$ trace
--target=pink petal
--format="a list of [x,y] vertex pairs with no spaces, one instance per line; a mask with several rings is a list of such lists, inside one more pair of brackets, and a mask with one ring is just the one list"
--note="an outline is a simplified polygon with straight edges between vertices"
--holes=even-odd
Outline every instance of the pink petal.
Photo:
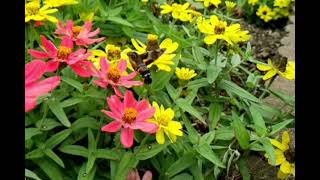
[[38,82],[34,82],[30,84],[26,85],[25,90],[26,97],[27,96],[40,96],[44,95],[53,90],[60,84],[60,79],[62,79],[58,76],[55,76],[48,78]]
[[124,106],[129,108],[130,107],[135,107],[137,102],[134,97],[132,91],[128,90],[125,94],[124,99]]
[[119,113],[108,111],[107,111],[103,109],[100,111],[102,112],[111,118],[117,121],[121,122],[122,121],[121,116],[120,114],[119,116]]
[[113,86],[112,86],[114,90],[115,94],[121,98],[123,98],[124,97],[121,92],[118,88],[119,87]]
[[154,114],[155,112],[155,108],[151,107],[150,108],[140,112],[139,113],[136,119],[136,121],[144,121],[151,118]]
[[56,55],[58,51],[58,50],[54,44],[50,41],[45,38],[45,36],[41,35],[40,37],[42,44],[44,47],[47,52],[48,50],[48,53],[51,57]]
[[121,142],[124,146],[125,148],[129,148],[133,145],[134,135],[134,130],[129,128],[124,128],[123,130],[122,128],[121,137]]
[[76,74],[77,74],[81,77],[88,77],[92,76],[93,72],[92,70],[94,67],[92,66],[94,66],[92,62],[86,61],[80,61],[75,64],[70,65],[70,66]]
[[30,49],[29,48],[28,53],[35,58],[39,58],[43,59],[44,58],[49,58],[50,57],[48,53],[36,50]]
[[102,71],[103,75],[106,75],[110,67],[110,65],[107,60],[107,59],[103,57],[104,58],[101,58],[100,63],[101,69],[101,73]]
[[46,71],[46,66],[47,66],[45,62],[41,60],[33,60],[25,65],[25,82],[26,84],[39,80],[41,77]]
[[66,36],[62,39],[61,46],[67,47],[73,49],[73,42],[71,38],[67,36]]
[[110,110],[115,113],[121,118],[122,114],[124,110],[124,108],[123,104],[120,100],[119,97],[115,96],[117,95],[113,95],[108,98],[107,99],[107,103]]
[[139,129],[144,132],[149,133],[153,133],[157,132],[158,128],[159,128],[156,124],[148,122],[140,121],[136,121],[131,127],[134,129]]
[[126,71],[127,65],[127,61],[125,60],[121,60],[118,65],[118,67],[121,73],[125,71]]
[[142,180],[152,180],[152,172],[148,170],[144,173],[144,174],[142,178]]
[[100,33],[100,28],[97,28],[96,30],[88,33],[87,36],[87,37],[91,37],[95,36]]
[[127,88],[131,88],[133,86],[140,86],[144,84],[143,82],[139,81],[128,81],[124,80],[126,81],[120,81],[120,83],[118,83]]
[[92,28],[92,22],[88,21],[86,22],[85,23],[83,29],[88,30],[86,31],[90,32]]
[[25,97],[25,112],[28,112],[34,109],[37,105],[37,97],[33,96],[29,97]]
[[100,80],[95,80],[94,83],[103,88],[106,88],[108,85],[108,83],[104,81],[99,79]]
[[121,127],[121,123],[117,121],[114,121],[106,125],[101,128],[101,131],[114,133],[115,132],[119,131]]
[[78,50],[70,54],[68,57],[67,63],[70,65],[77,63],[79,61],[81,61],[86,59],[92,54],[90,53],[86,53],[86,50],[84,49],[78,49]]
[[149,102],[147,100],[143,99],[142,101],[138,102],[135,108],[138,112],[142,112],[144,110],[149,108],[150,106]]
[[52,60],[47,62],[47,66],[46,71],[49,72],[55,72],[58,68],[60,64],[60,62],[58,61],[54,61]]
[[135,71],[131,73],[126,76],[121,77],[122,80],[130,80],[137,76],[139,74]]

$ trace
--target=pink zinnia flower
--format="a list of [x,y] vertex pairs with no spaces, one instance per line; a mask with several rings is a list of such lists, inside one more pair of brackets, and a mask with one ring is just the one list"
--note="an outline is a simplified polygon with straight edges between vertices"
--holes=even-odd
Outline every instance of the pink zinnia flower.
[[86,52],[86,50],[84,49],[79,49],[74,52],[73,51],[74,46],[73,45],[73,41],[69,38],[64,38],[58,48],[50,41],[45,38],[45,36],[41,35],[41,40],[42,44],[41,48],[45,51],[41,51],[30,49],[28,51],[33,57],[41,59],[50,59],[47,64],[47,70],[48,72],[52,72],[56,71],[59,66],[61,62],[67,63],[73,70],[75,73],[82,77],[90,77],[92,73],[91,73],[90,69],[94,67],[93,66],[92,62],[86,60],[91,54],[90,52]]
[[121,142],[125,148],[129,148],[133,145],[134,135],[134,130],[138,129],[144,132],[149,133],[154,133],[158,130],[158,126],[156,124],[146,121],[153,116],[155,112],[155,108],[152,107],[147,100],[143,99],[142,101],[136,101],[131,91],[127,91],[124,97],[123,102],[121,102],[118,96],[114,95],[106,99],[109,107],[111,111],[102,110],[102,112],[111,117],[114,121],[106,125],[101,128],[102,131],[111,133],[119,131],[121,128]]
[[60,83],[60,78],[59,76],[55,76],[47,78],[43,80],[39,80],[46,71],[46,64],[44,61],[38,60],[33,60],[25,65],[25,112],[28,112],[32,110],[36,107],[38,97],[46,94],[56,88]]
[[74,26],[74,24],[72,20],[67,20],[65,27],[61,21],[57,23],[57,28],[55,32],[55,33],[59,35],[63,35],[62,37],[66,36],[72,39],[77,45],[86,47],[89,45],[103,41],[105,39],[104,37],[95,39],[92,39],[92,36],[93,37],[100,33],[100,29],[98,27],[95,31],[91,32],[90,32],[92,29],[92,22],[88,21],[81,27],[82,26]]
[[137,76],[138,73],[134,71],[128,75],[126,71],[127,67],[127,61],[125,60],[121,60],[116,67],[112,67],[105,58],[101,58],[100,63],[100,70],[94,70],[93,72],[93,76],[95,76],[99,78],[99,79],[94,81],[94,83],[103,88],[105,88],[110,84],[113,88],[115,92],[118,96],[123,97],[123,96],[118,88],[118,86],[122,86],[127,88],[131,88],[133,86],[138,86],[143,85],[143,82],[139,81],[133,81],[132,79]]

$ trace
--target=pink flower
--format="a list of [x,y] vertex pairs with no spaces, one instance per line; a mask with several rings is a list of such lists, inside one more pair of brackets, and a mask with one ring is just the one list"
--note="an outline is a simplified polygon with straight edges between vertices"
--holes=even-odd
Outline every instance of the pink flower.
[[155,108],[152,107],[147,100],[144,99],[138,102],[135,99],[132,92],[128,90],[125,94],[123,102],[121,102],[118,96],[114,95],[106,99],[109,107],[111,111],[102,110],[102,112],[111,117],[114,121],[102,127],[101,130],[105,132],[113,133],[119,131],[121,128],[121,142],[125,148],[129,148],[133,145],[134,135],[134,130],[138,129],[144,132],[149,133],[154,133],[158,130],[158,126],[156,124],[146,121],[153,116],[155,112]]
[[103,41],[105,39],[104,37],[95,39],[90,39],[100,33],[100,29],[98,27],[95,31],[91,32],[90,32],[92,28],[92,22],[85,22],[85,23],[82,27],[80,26],[74,26],[74,24],[72,20],[68,20],[65,26],[64,26],[62,22],[58,22],[56,31],[54,32],[59,35],[64,35],[61,37],[65,37],[66,36],[72,39],[77,45],[86,47],[89,45]]
[[47,66],[45,62],[40,60],[33,60],[25,65],[25,112],[28,112],[32,110],[36,107],[38,97],[46,94],[56,88],[60,83],[60,78],[59,76],[55,76],[41,80],[40,79],[42,76],[46,71],[46,66]]
[[93,64],[89,61],[87,61],[87,59],[91,54],[90,52],[86,52],[86,50],[84,49],[79,49],[74,52],[73,51],[74,46],[73,45],[73,41],[69,38],[65,37],[58,48],[50,41],[45,38],[45,36],[41,35],[41,40],[42,44],[41,48],[45,51],[41,51],[30,49],[27,51],[31,54],[30,55],[36,58],[43,59],[50,59],[47,64],[47,71],[49,72],[53,72],[57,70],[61,62],[63,62],[67,64],[72,68],[75,73],[82,77],[90,77],[92,73],[91,73],[90,69],[93,68]]
[[131,88],[133,86],[139,86],[143,85],[143,82],[139,81],[135,81],[131,80],[136,76],[139,75],[135,71],[129,74],[128,75],[126,71],[127,67],[127,61],[125,60],[121,60],[116,67],[111,67],[111,66],[105,58],[101,58],[100,63],[100,67],[101,67],[99,71],[97,70],[93,71],[93,76],[95,76],[99,78],[99,79],[94,81],[94,83],[103,88],[105,88],[110,84],[113,88],[115,92],[119,97],[123,97],[123,96],[118,88],[118,86],[122,86],[127,88]]

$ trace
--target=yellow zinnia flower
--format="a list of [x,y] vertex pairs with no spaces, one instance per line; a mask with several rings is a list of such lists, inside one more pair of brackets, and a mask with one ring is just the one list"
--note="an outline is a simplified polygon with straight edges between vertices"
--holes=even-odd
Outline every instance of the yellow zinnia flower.
[[74,0],[45,0],[44,3],[46,5],[49,7],[58,7],[68,5],[73,5],[78,4],[78,1]]
[[58,11],[58,9],[51,9],[47,6],[40,7],[40,0],[33,0],[25,4],[25,22],[29,22],[30,20],[39,21],[47,20],[52,22],[54,23],[58,22],[58,19],[55,17],[47,14],[51,14],[54,13]]
[[274,2],[274,6],[277,7],[281,8],[288,7],[290,5],[290,1],[292,0],[275,0]]
[[[277,166],[280,165],[280,168],[277,174],[277,177],[280,179],[286,179],[291,173],[294,177],[295,175],[295,169],[294,156],[294,152],[290,149],[289,145],[290,141],[290,136],[288,132],[286,131],[285,130],[282,134],[282,142],[277,141],[279,140],[274,139],[270,139],[272,145],[276,147],[275,153],[276,159],[276,163],[274,164],[271,163],[270,159],[268,160],[269,164]],[[264,156],[268,157],[267,155]]]
[[253,6],[257,4],[259,0],[248,0],[248,4]]
[[249,40],[250,36],[248,31],[241,31],[240,28],[240,24],[232,24],[229,26],[227,26],[227,22],[223,21],[220,21],[217,16],[213,15],[212,15],[209,20],[207,20],[203,18],[199,19],[198,24],[198,28],[202,33],[206,34],[206,36],[204,40],[205,43],[210,45],[215,43],[217,39],[221,39],[227,41],[229,45],[230,44],[232,45],[239,42],[243,42]]
[[236,3],[229,1],[225,1],[226,6],[228,10],[232,10],[236,5]]
[[[269,58],[268,61],[268,65],[262,64],[257,64],[257,68],[261,71],[267,71],[267,73],[263,76],[263,80],[267,80],[276,75],[277,74],[289,80],[294,80],[295,78],[295,62],[293,61],[288,61],[285,66],[280,63],[274,64]],[[285,67],[280,67],[283,66]]]
[[151,122],[156,124],[160,127],[159,128],[156,134],[156,139],[159,144],[163,144],[165,143],[165,139],[164,134],[166,134],[169,139],[172,143],[176,142],[177,136],[183,136],[182,127],[181,123],[177,121],[173,121],[174,115],[174,111],[170,108],[164,109],[163,105],[159,106],[156,102],[153,102],[152,105],[156,110],[154,115],[152,119],[148,120]]
[[256,13],[257,15],[258,16],[266,22],[270,21],[275,16],[275,12],[272,11],[271,8],[270,8],[266,5],[262,5],[264,6],[260,6],[257,11]]
[[197,75],[194,70],[190,70],[189,68],[182,67],[181,69],[177,67],[175,73],[179,79],[184,80],[189,80]]
[[[149,68],[154,65],[156,65],[159,70],[168,71],[168,72],[171,71],[171,67],[169,67],[175,63],[171,60],[177,55],[172,53],[177,49],[179,45],[177,42],[173,42],[171,39],[167,38],[164,40],[163,40],[159,46],[160,49],[165,49],[165,50],[161,56],[160,56],[147,66]],[[137,53],[139,54],[143,54],[147,52],[146,47],[148,46],[138,40],[132,39],[131,40],[131,41],[136,50]],[[148,35],[148,41],[157,40],[154,38],[158,38],[154,35]]]
[[203,1],[204,2],[204,6],[207,7],[211,6],[209,5],[214,5],[215,7],[219,7],[218,6],[221,2],[221,0],[195,0],[198,2],[202,2]]
[[178,19],[184,22],[188,21],[192,22],[194,17],[195,16],[199,16],[202,14],[198,12],[191,9],[188,9],[190,5],[190,3],[186,3],[182,5],[181,4],[173,3],[172,6],[167,4],[164,4],[159,7],[163,10],[161,10],[161,14],[166,14],[171,13],[173,18],[176,19]]

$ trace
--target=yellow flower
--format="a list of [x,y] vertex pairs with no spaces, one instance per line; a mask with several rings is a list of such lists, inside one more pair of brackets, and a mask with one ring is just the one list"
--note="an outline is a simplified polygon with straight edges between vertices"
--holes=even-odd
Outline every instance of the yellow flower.
[[175,73],[179,79],[184,80],[189,80],[197,75],[194,70],[190,70],[189,68],[182,67],[181,69],[177,67]]
[[262,6],[260,6],[257,11],[256,13],[257,15],[258,16],[266,22],[270,21],[275,16],[275,12],[272,11],[271,8],[267,7],[269,6],[264,5]]
[[243,42],[249,40],[250,36],[248,31],[241,31],[240,28],[240,24],[232,24],[229,26],[227,26],[227,22],[223,21],[220,21],[217,16],[213,15],[212,15],[209,20],[202,18],[198,20],[198,28],[202,33],[206,34],[206,36],[204,40],[205,43],[210,45],[215,43],[217,39],[221,39],[226,41],[229,43],[228,44],[232,45],[239,42]]
[[221,0],[195,0],[198,2],[202,2],[203,1],[204,2],[204,6],[207,7],[211,6],[209,5],[214,5],[215,7],[219,7],[218,6],[221,2]]
[[156,139],[159,144],[163,144],[165,143],[165,139],[164,134],[168,137],[171,142],[172,143],[176,142],[177,136],[183,136],[182,127],[181,123],[177,121],[173,121],[174,115],[174,111],[170,108],[164,109],[163,105],[159,106],[156,102],[153,102],[152,105],[156,110],[154,115],[152,119],[148,120],[151,122],[156,124],[160,127],[159,128],[156,134]]
[[81,20],[84,22],[88,21],[92,22],[93,21],[94,13],[95,12],[91,12],[87,13],[84,12],[79,14]]
[[275,0],[274,2],[274,6],[277,7],[281,8],[288,7],[289,7],[290,3],[291,0]]
[[295,170],[294,155],[289,146],[290,140],[290,136],[288,132],[286,131],[285,130],[282,134],[282,142],[277,141],[279,140],[274,139],[270,139],[272,145],[276,147],[275,153],[276,159],[276,163],[274,164],[271,163],[270,159],[268,160],[269,164],[276,166],[280,165],[280,168],[277,174],[278,179],[286,179],[288,175],[293,174],[291,175],[295,176]]
[[248,0],[248,4],[253,6],[256,5],[259,0]]
[[58,7],[68,5],[73,5],[78,4],[78,1],[74,0],[45,0],[44,3],[46,5],[49,7]]
[[[160,49],[165,49],[165,50],[161,56],[160,56],[147,66],[148,67],[150,68],[151,66],[156,65],[159,70],[168,71],[168,72],[171,71],[171,67],[169,67],[175,63],[171,60],[177,55],[172,53],[177,49],[179,45],[177,42],[173,42],[171,39],[167,38],[166,39],[162,41],[160,45],[159,44]],[[148,46],[138,40],[132,39],[131,40],[131,41],[136,50],[137,53],[139,54],[143,54],[147,52],[146,48]],[[148,35],[148,41],[153,40],[157,37],[154,35]]]
[[274,17],[272,18],[276,20],[279,18],[284,17],[288,17],[290,15],[289,8],[276,8],[278,7],[274,8],[273,10],[275,13]]
[[[285,66],[283,65],[279,65],[282,63],[274,64],[269,58],[268,61],[268,65],[262,64],[257,64],[257,68],[261,71],[267,71],[267,73],[263,76],[263,80],[267,80],[276,75],[277,74],[289,80],[294,80],[295,78],[295,62],[293,61],[288,61]],[[285,67],[280,67],[283,66]]]
[[236,5],[236,3],[229,1],[225,1],[226,6],[228,10],[232,10]]
[[58,9],[51,9],[47,6],[40,7],[40,0],[32,0],[32,1],[25,4],[25,22],[29,22],[30,20],[39,21],[47,20],[52,22],[54,23],[58,22],[58,19],[55,17],[47,14],[51,14],[54,13],[58,11]]
[[194,18],[194,16],[199,16],[202,14],[198,12],[191,9],[188,9],[190,5],[190,3],[186,3],[182,5],[181,4],[173,3],[172,6],[168,5],[169,4],[164,4],[159,7],[163,10],[161,10],[161,14],[166,14],[171,13],[173,18],[176,19],[178,19],[184,22],[188,21],[192,22]]
[[141,2],[146,3],[149,1],[147,0],[141,0]]

